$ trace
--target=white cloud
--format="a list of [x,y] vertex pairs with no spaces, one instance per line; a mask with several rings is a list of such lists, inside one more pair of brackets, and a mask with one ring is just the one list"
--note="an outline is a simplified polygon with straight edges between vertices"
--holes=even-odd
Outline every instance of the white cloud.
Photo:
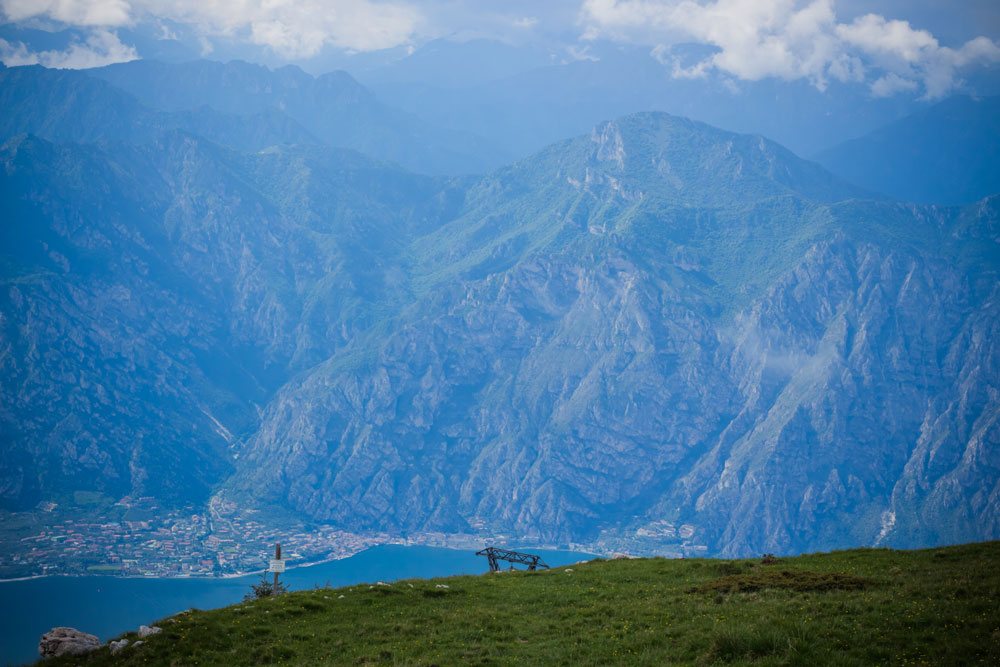
[[881,16],[872,13],[855,19],[854,23],[836,26],[836,34],[847,44],[855,46],[870,54],[882,54],[911,63],[919,62],[929,53],[939,48],[937,40],[927,31],[913,29],[908,22],[896,20],[887,20]]
[[112,27],[125,25],[130,22],[130,0],[0,0],[0,8],[7,20],[16,22],[38,17],[46,17],[69,25]]
[[889,73],[879,78],[872,83],[870,87],[874,96],[879,97],[889,97],[901,92],[912,92],[917,90],[918,84],[914,81],[910,79],[906,79],[894,73]]
[[79,69],[97,67],[138,59],[138,55],[133,47],[123,44],[114,32],[103,29],[94,29],[85,41],[72,43],[64,51],[55,50],[32,52],[21,42],[9,42],[0,38],[0,59],[6,66],[31,65],[38,64],[51,68]]
[[583,61],[597,62],[601,59],[590,52],[590,48],[587,46],[580,47],[576,45],[570,44],[565,49],[569,59],[568,62]]
[[[942,46],[930,32],[914,29],[907,21],[889,20],[875,14],[864,15],[847,24],[838,21],[832,0],[584,0],[580,15],[587,39],[602,37],[658,45],[693,40],[715,46],[718,52],[692,65],[683,66],[677,61],[671,62],[675,77],[700,77],[714,70],[746,81],[766,78],[805,79],[823,90],[831,79],[842,81],[864,81],[872,79],[872,94],[887,95],[923,88],[925,97],[934,98],[948,94],[959,82],[958,69],[974,63],[1000,61],[1000,47],[993,41],[981,36],[956,49]],[[664,62],[666,50],[659,50],[657,58]]]
[[837,33],[844,43],[861,51],[878,67],[888,73],[872,83],[872,93],[886,97],[896,92],[916,90],[918,81],[923,84],[926,96],[930,98],[942,97],[953,89],[957,81],[957,70],[974,63],[1000,61],[1000,46],[983,36],[969,41],[958,49],[941,46],[936,38],[929,32],[912,28],[907,22],[887,19],[877,15],[869,14],[858,18],[850,24],[837,26]]
[[8,21],[22,21],[35,18],[51,19],[69,25],[83,26],[120,27],[150,17],[196,26],[203,36],[226,36],[246,39],[253,43],[269,47],[282,56],[296,58],[314,56],[326,45],[361,51],[394,47],[408,42],[422,20],[420,13],[406,4],[368,0],[0,0],[0,11]]
[[178,34],[167,25],[161,21],[157,21],[157,27],[159,32],[158,39],[162,41],[174,41],[178,40]]

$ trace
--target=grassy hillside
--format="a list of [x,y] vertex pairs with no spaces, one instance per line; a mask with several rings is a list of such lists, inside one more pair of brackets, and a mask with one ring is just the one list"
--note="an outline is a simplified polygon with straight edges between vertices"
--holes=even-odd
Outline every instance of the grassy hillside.
[[164,632],[113,657],[105,647],[85,660],[53,660],[46,665],[85,665],[434,664],[767,664],[998,664],[1000,660],[1000,542],[909,552],[867,549],[780,559],[776,562],[658,559],[594,561],[549,571],[461,577],[306,591],[212,611],[189,611],[159,622]]

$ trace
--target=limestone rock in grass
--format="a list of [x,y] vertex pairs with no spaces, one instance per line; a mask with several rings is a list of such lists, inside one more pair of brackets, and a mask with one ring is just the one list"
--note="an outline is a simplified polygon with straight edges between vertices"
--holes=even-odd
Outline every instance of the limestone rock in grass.
[[141,640],[138,640],[132,644],[133,649],[136,649],[145,643]]
[[87,653],[100,647],[101,643],[95,635],[89,634],[70,627],[57,627],[42,635],[39,645],[39,653],[43,658],[56,657],[66,655],[79,655]]
[[155,634],[159,633],[163,630],[156,626],[151,626],[141,625],[138,631],[139,638],[145,638]]
[[129,645],[129,641],[126,637],[118,641],[111,641],[109,644],[109,648],[112,655],[118,654],[122,650]]

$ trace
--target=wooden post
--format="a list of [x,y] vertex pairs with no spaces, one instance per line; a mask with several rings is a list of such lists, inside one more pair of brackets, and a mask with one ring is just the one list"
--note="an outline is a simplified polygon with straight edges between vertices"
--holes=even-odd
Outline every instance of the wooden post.
[[[272,594],[275,597],[278,593],[279,573],[276,569],[273,574],[274,574]],[[275,550],[275,559],[280,561],[281,557],[281,547],[280,543],[276,543]]]

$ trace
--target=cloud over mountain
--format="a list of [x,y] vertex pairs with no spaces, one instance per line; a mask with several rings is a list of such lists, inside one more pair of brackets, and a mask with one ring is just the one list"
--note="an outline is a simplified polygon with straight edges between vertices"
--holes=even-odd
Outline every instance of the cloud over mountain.
[[970,64],[1000,62],[1000,45],[988,37],[977,37],[956,48],[943,46],[931,32],[914,28],[908,21],[888,19],[873,13],[860,16],[849,22],[838,21],[833,0],[815,0],[805,3],[794,0],[584,0],[579,17],[588,39],[603,37],[654,45],[662,61],[670,58],[668,44],[690,40],[715,46],[717,52],[691,65],[672,59],[674,77],[701,77],[713,71],[748,81],[772,77],[788,80],[806,79],[822,90],[830,80],[867,82],[876,96],[883,96],[920,89],[926,98],[938,98],[950,92],[960,82],[960,70]]
[[115,32],[105,29],[95,29],[83,40],[76,40],[63,50],[32,51],[24,43],[12,42],[0,38],[0,60],[8,66],[31,65],[39,64],[51,68],[80,69],[97,67],[134,60],[140,58],[134,47],[123,43]]
[[363,51],[392,47],[408,41],[421,21],[421,13],[408,4],[362,0],[246,0],[236,3],[219,0],[71,0],[0,0],[0,10],[7,21],[47,20],[75,26],[91,27],[104,30],[128,26],[149,19],[166,20],[196,26],[204,35],[233,37],[258,45],[269,47],[282,56],[296,58],[313,56],[326,46]]
[[21,21],[38,17],[42,17],[68,24],[82,26],[120,26],[130,23],[132,6],[129,0],[1,0],[0,5],[4,15],[10,21]]
[[[213,44],[228,42],[262,48],[282,60],[297,61],[314,58],[329,49],[363,52],[408,45],[449,34],[517,41],[544,33],[573,53],[592,40],[603,39],[648,45],[676,78],[700,78],[712,73],[737,80],[807,80],[822,91],[833,81],[866,84],[875,97],[886,97],[905,92],[936,100],[960,86],[965,68],[1000,62],[996,23],[976,17],[994,15],[982,6],[989,0],[967,0],[950,22],[964,26],[958,38],[938,12],[933,31],[917,27],[928,2],[905,4],[884,0],[863,3],[831,0],[553,0],[541,6],[521,0],[291,0],[0,0],[0,22],[37,26],[47,30],[73,26],[79,34],[71,46],[59,52],[15,41],[0,42],[0,58],[7,64],[41,63],[61,67],[86,67],[131,59],[140,55],[116,30],[154,25],[166,40],[177,37],[172,28],[191,29],[204,55],[213,51]],[[696,61],[686,60],[673,52],[672,45],[693,42],[711,46],[715,52]]]

